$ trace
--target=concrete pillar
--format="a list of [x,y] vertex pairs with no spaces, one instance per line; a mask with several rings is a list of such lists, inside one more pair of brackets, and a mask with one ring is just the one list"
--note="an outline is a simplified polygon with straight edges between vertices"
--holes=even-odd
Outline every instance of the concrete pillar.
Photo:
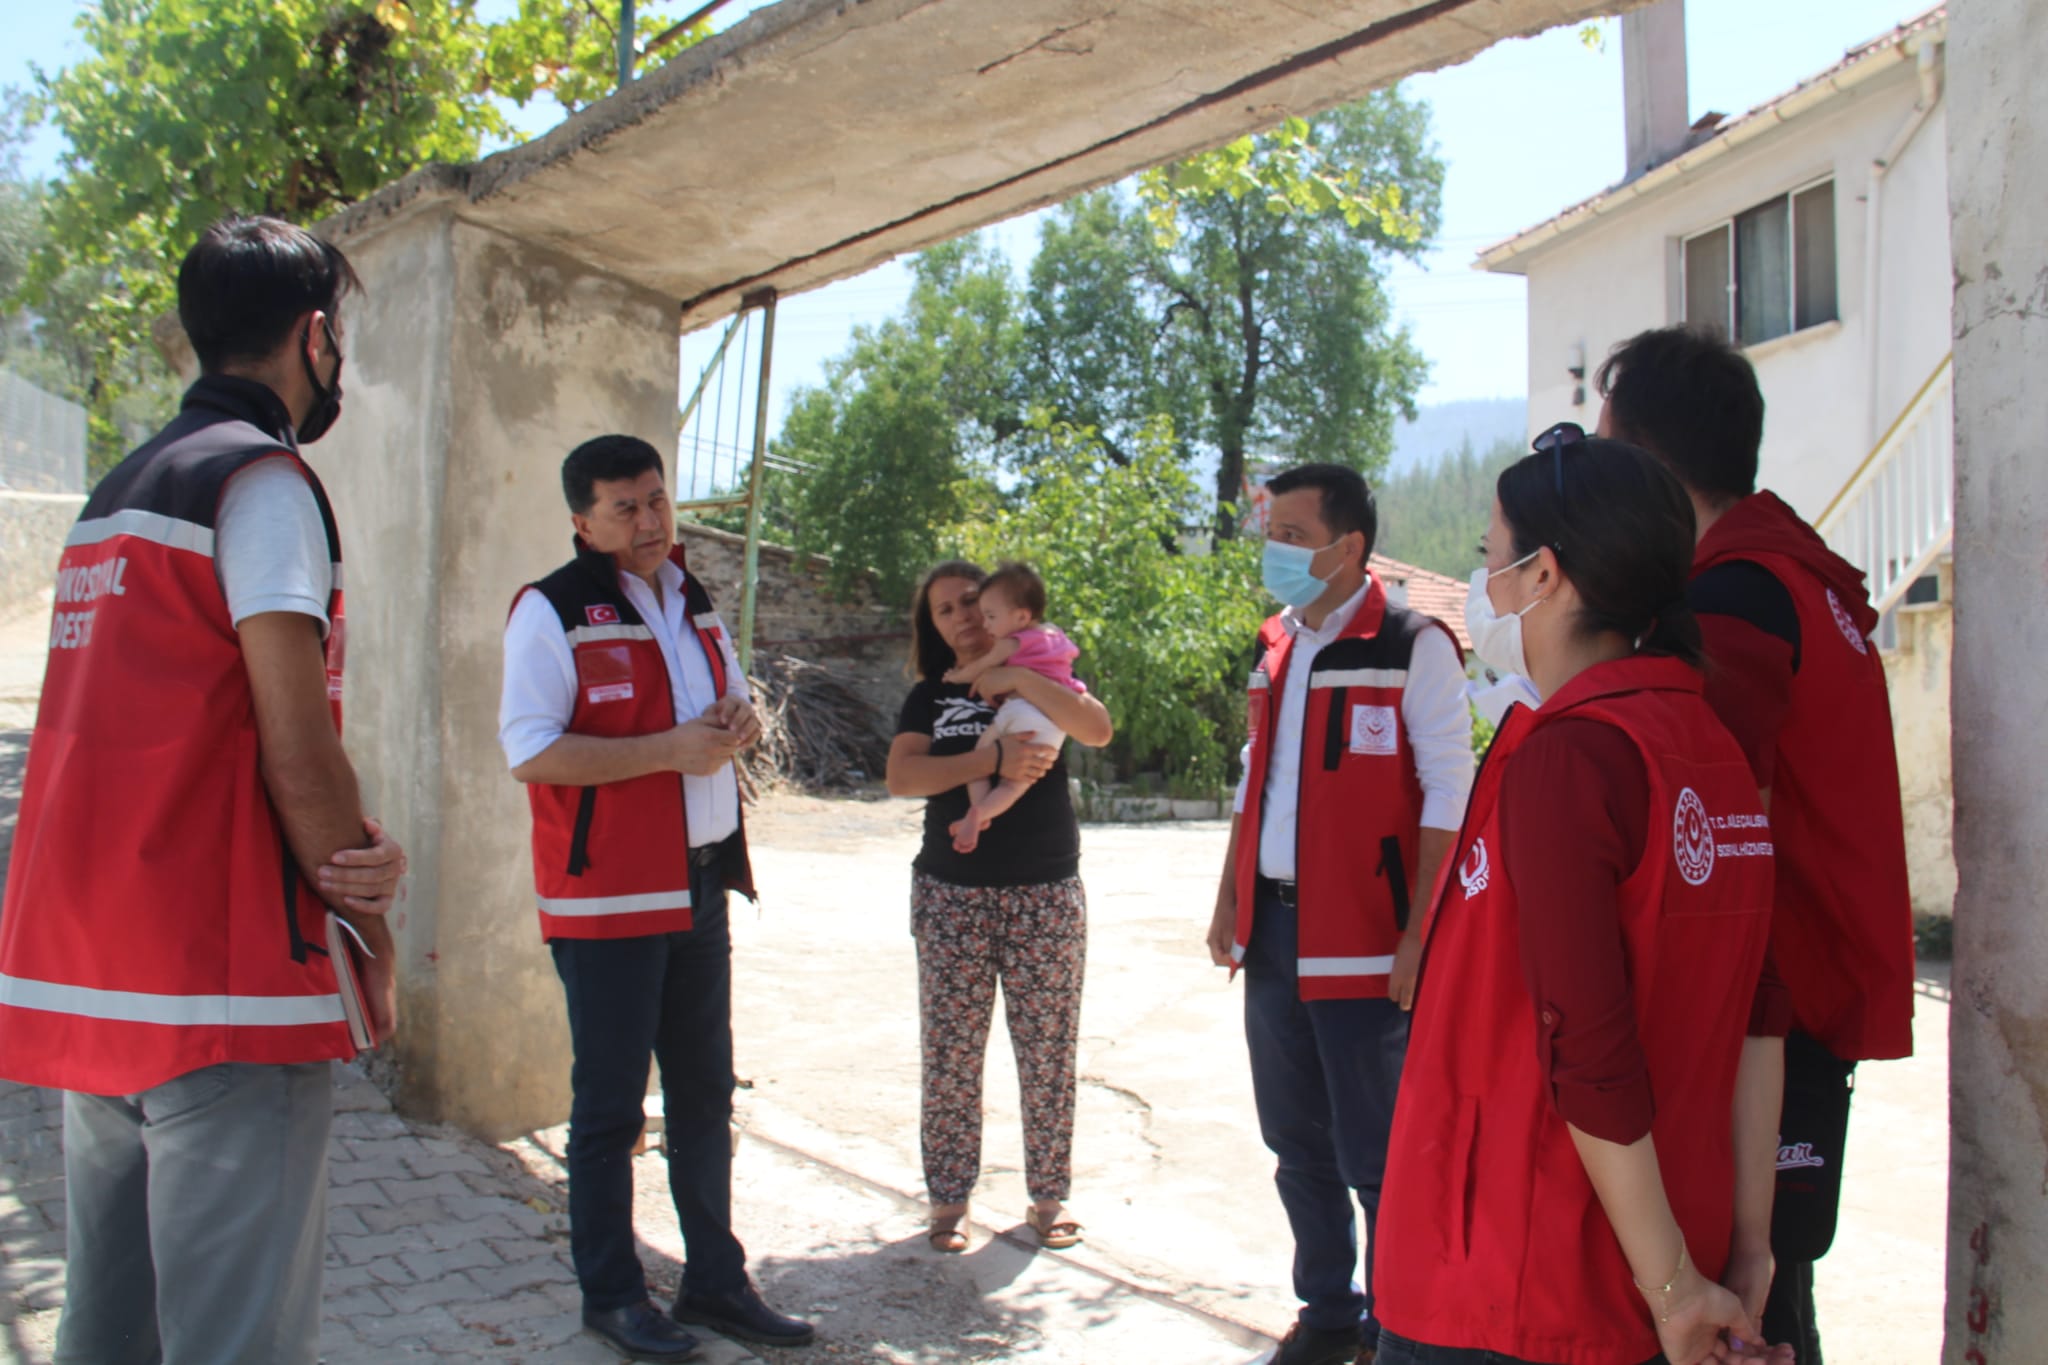
[[2048,650],[2048,388],[2048,234],[2048,91],[2038,76],[2048,65],[2048,32],[2037,0],[1974,0],[1949,8],[1948,148],[1955,280],[1956,494],[1954,709],[1955,852],[1959,871],[1951,1027],[1951,1159],[1945,1365],[2033,1365],[2048,1344],[2048,738],[2039,676]]
[[561,994],[534,912],[525,793],[508,777],[496,740],[502,628],[514,591],[566,559],[572,534],[560,489],[559,462],[577,442],[611,430],[637,434],[667,451],[675,444],[678,351],[675,301],[458,218],[455,200],[429,198],[369,223],[349,222],[340,238],[368,291],[345,305],[345,417],[310,454],[331,491],[343,532],[349,636],[345,740],[364,781],[366,808],[384,820],[407,847],[413,870],[408,902],[394,914],[401,955],[400,1107],[495,1139],[567,1118],[569,1053]]

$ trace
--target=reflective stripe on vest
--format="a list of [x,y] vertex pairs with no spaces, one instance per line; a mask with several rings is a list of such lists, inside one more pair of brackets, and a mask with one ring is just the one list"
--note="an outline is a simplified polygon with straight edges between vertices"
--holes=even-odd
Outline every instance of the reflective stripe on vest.
[[336,1023],[345,1019],[340,997],[336,994],[300,996],[184,995],[102,989],[0,975],[0,1005],[65,1014],[100,1020],[182,1026],[283,1027]]
[[691,896],[687,890],[640,894],[578,898],[560,898],[540,897],[538,901],[541,910],[552,915],[568,917],[649,913],[691,908]]

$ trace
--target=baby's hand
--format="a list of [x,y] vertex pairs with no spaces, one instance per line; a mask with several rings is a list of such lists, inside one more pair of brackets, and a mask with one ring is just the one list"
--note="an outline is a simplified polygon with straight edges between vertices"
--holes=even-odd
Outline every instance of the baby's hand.
[[968,673],[965,668],[957,666],[946,671],[942,676],[943,681],[949,684],[958,684],[967,680]]

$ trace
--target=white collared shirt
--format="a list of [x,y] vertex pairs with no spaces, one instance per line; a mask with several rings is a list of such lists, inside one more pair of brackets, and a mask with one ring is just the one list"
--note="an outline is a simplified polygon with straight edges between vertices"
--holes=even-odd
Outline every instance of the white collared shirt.
[[[505,668],[500,713],[500,741],[509,767],[515,768],[543,752],[566,732],[575,708],[576,676],[572,651],[554,608],[540,592],[528,592],[521,597],[507,625],[504,643]],[[683,572],[671,562],[663,562],[657,574],[663,590],[659,605],[650,587],[635,574],[619,573],[621,590],[648,626],[666,662],[678,724],[703,714],[718,698],[711,670],[686,611]],[[729,763],[708,777],[682,774],[690,839],[694,847],[718,842],[738,830],[739,799],[736,775]],[[727,637],[720,633],[730,694],[750,700],[746,681]]]
[[[1400,707],[1423,793],[1421,826],[1455,832],[1461,821],[1474,774],[1470,720],[1457,648],[1441,630],[1429,629],[1417,634]],[[1302,734],[1311,666],[1319,650],[1339,637],[1361,608],[1372,581],[1369,576],[1365,585],[1327,616],[1320,628],[1309,629],[1291,606],[1281,612],[1282,626],[1294,637],[1275,722],[1262,803],[1258,869],[1261,876],[1280,881],[1296,880],[1296,827]],[[1234,809],[1243,812],[1251,755],[1249,742],[1240,754],[1241,770]]]

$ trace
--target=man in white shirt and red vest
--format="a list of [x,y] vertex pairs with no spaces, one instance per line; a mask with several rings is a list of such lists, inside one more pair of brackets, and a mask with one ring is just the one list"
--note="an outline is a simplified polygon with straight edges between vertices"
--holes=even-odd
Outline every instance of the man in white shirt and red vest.
[[1373,1235],[1419,957],[1422,906],[1459,826],[1474,771],[1462,654],[1447,626],[1393,603],[1367,568],[1378,530],[1375,502],[1361,475],[1345,467],[1312,463],[1270,480],[1263,581],[1286,608],[1263,625],[1250,684],[1249,739],[1208,945],[1215,963],[1245,971],[1245,1025],[1261,1134],[1277,1159],[1276,1185],[1295,1237],[1294,1288],[1303,1306],[1273,1365],[1344,1365],[1372,1360],[1378,1337],[1368,1258],[1361,1285],[1357,1212]]
[[1656,455],[1684,484],[1694,504],[1699,538],[1687,597],[1700,621],[1708,659],[1705,699],[1745,751],[1769,815],[1777,856],[1770,956],[1790,998],[1790,1018],[1752,1024],[1762,1036],[1785,1034],[1779,1169],[1769,1235],[1776,1270],[1760,1315],[1766,1341],[1791,1343],[1801,1365],[1822,1365],[1814,1302],[1814,1264],[1831,1246],[1838,1214],[1853,1075],[1856,1063],[1911,1055],[1915,954],[1900,786],[1884,665],[1870,637],[1878,625],[1861,569],[1840,558],[1782,499],[1757,487],[1765,402],[1749,359],[1716,334],[1676,326],[1645,332],[1617,346],[1597,375],[1604,402],[1599,427]]
[[[699,1324],[761,1345],[802,1346],[814,1337],[810,1324],[772,1312],[753,1289],[731,1222],[732,1035],[728,889],[754,895],[733,758],[761,733],[732,643],[702,583],[688,572],[657,450],[639,438],[612,434],[583,443],[563,461],[562,483],[575,531],[575,558],[517,595],[507,627],[499,735],[513,776],[529,788],[540,924],[565,990],[574,1055],[568,1160],[572,1255],[583,1293],[585,1328],[629,1359],[690,1360],[700,1346],[678,1323]],[[631,1151],[642,1129],[650,1054],[660,1065],[671,1192],[687,1250],[683,1282],[671,1316],[654,1306],[634,1244]]]
[[0,1077],[64,1090],[68,1286],[54,1357],[68,1364],[259,1362],[312,1365],[317,1355],[332,1089],[330,1060],[355,1054],[324,932],[329,907],[355,923],[377,955],[363,965],[373,1036],[390,1034],[395,1007],[387,912],[405,866],[400,850],[365,819],[339,730],[344,628],[339,534],[321,483],[299,452],[330,428],[340,410],[340,303],[356,278],[337,248],[277,219],[240,218],[210,227],[180,265],[178,312],[202,368],[177,417],[95,487],[60,557],[49,655],[0,919]]

